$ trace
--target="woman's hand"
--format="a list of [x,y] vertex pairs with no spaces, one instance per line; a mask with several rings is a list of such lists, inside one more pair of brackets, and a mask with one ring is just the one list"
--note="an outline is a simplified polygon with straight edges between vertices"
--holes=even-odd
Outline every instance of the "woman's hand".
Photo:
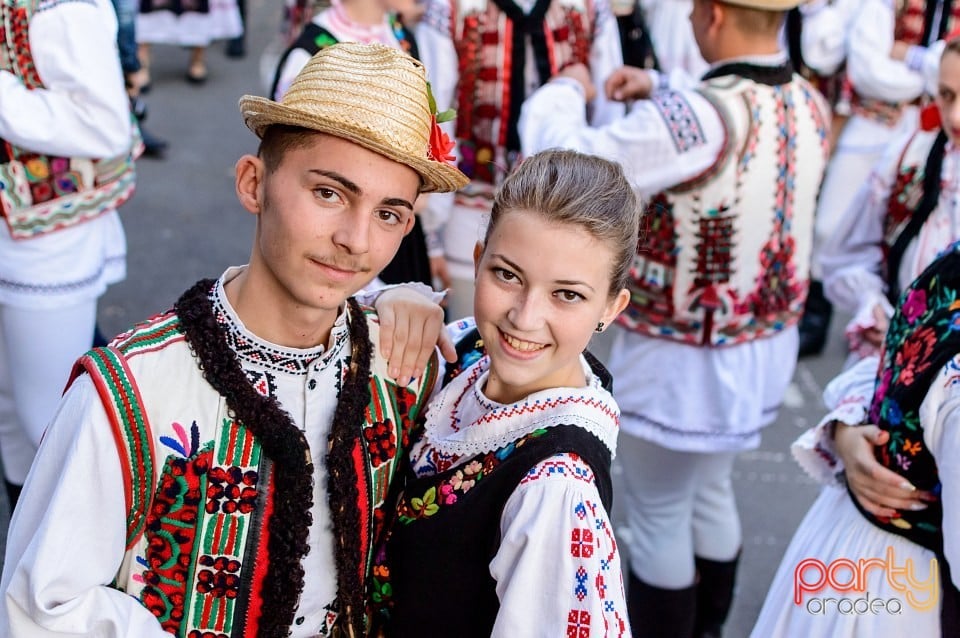
[[380,351],[388,363],[389,374],[403,386],[422,375],[435,347],[439,346],[441,355],[449,362],[456,361],[456,350],[445,328],[442,308],[422,294],[403,286],[383,291],[374,304],[379,316],[380,330]]

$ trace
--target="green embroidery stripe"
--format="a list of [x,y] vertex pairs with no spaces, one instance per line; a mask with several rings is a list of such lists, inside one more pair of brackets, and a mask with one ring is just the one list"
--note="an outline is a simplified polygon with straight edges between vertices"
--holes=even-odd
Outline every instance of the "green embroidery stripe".
[[[87,356],[112,394],[111,409],[115,413],[116,421],[123,430],[123,436],[129,461],[127,465],[130,471],[131,495],[131,505],[127,520],[127,540],[128,544],[140,535],[145,524],[148,498],[148,485],[153,483],[154,473],[147,423],[133,386],[121,360],[116,353],[108,349],[94,349]],[[140,468],[133,465],[139,462],[143,463]]]
[[[81,195],[88,196],[96,195],[88,201],[83,201],[78,198],[65,209],[61,206],[53,207],[46,213],[38,211],[33,207],[7,215],[12,235],[34,235],[46,229],[53,228],[65,221],[80,221],[100,214],[108,209],[114,208],[131,194],[134,187],[135,175],[132,169],[120,179],[113,183],[108,191],[91,191]],[[52,211],[60,211],[51,214]]]
[[130,355],[138,351],[157,347],[167,341],[177,337],[182,334],[179,318],[172,313],[138,329],[125,339],[119,348],[125,355]]

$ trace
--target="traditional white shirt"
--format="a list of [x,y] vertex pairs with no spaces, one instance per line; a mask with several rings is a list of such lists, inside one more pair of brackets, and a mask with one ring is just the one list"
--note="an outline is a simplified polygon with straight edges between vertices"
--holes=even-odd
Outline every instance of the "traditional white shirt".
[[[491,635],[498,638],[521,636],[629,636],[621,563],[610,517],[602,504],[592,468],[576,454],[563,453],[540,462],[531,469],[505,503],[500,522],[501,543],[489,566],[501,606]],[[502,404],[488,398],[483,391],[489,372],[489,357],[483,357],[457,376],[433,398],[427,410],[424,436],[410,451],[411,464],[419,477],[433,475],[474,456],[496,450],[540,428],[566,424],[579,426],[597,437],[615,455],[619,411],[613,398],[603,387],[585,360],[581,359],[588,385],[581,388],[554,388],[534,393],[514,404]],[[570,551],[574,531],[588,526],[593,532],[593,552]],[[573,609],[589,611],[589,627],[577,625],[577,633],[569,634]],[[581,569],[588,575],[585,588],[560,586]],[[473,329],[472,319],[451,325],[454,340]]]
[[681,70],[694,77],[700,77],[710,66],[703,58],[694,37],[691,23],[689,18],[693,5],[692,0],[640,0],[660,70],[669,75],[676,70]]
[[[860,332],[875,326],[876,322],[872,315],[874,306],[880,306],[888,317],[894,312],[886,297],[886,284],[881,274],[884,258],[884,226],[890,198],[899,172],[904,150],[913,138],[913,132],[890,146],[841,218],[836,230],[822,248],[819,257],[823,274],[826,295],[839,309],[854,316],[846,331],[855,342]],[[951,142],[947,142],[941,173],[941,191],[937,205],[914,239],[907,245],[897,275],[899,289],[903,290],[945,249],[960,238],[960,150]]]
[[890,54],[894,41],[896,14],[894,4],[889,0],[863,0],[853,19],[849,35],[847,68],[851,82],[859,95],[889,102],[908,102],[919,98],[924,92],[935,94],[938,67],[942,43],[923,52],[911,64],[891,58]]
[[857,11],[864,0],[814,0],[800,5],[799,9],[802,16],[801,49],[805,63],[821,75],[828,76],[837,72],[846,58],[848,34]]
[[[29,23],[29,39],[34,63],[45,88],[28,90],[14,74],[0,69],[0,139],[38,153],[68,157],[110,158],[124,155],[131,147],[130,112],[115,44],[118,21],[110,0],[91,0],[87,2],[43,2]],[[57,308],[89,301],[101,295],[109,285],[125,278],[126,240],[117,212],[111,210],[93,220],[27,240],[13,241],[5,223],[0,223],[0,304],[35,309]]]
[[[82,376],[69,388],[42,442],[10,525],[1,583],[0,634],[18,638],[50,638],[82,635],[136,638],[169,638],[152,613],[133,597],[105,585],[115,578],[125,551],[127,526],[123,476],[110,422],[95,388],[89,377]],[[340,365],[350,355],[348,326],[343,312],[336,320],[327,346],[304,349],[289,348],[266,342],[249,331],[235,313],[222,287],[243,270],[231,267],[220,278],[213,297],[215,311],[226,319],[228,340],[248,378],[260,393],[274,396],[307,438],[315,470],[312,518],[308,539],[311,550],[304,559],[304,586],[291,635],[295,638],[316,637],[337,590],[333,537],[327,497],[326,457],[328,437],[336,404]]]
[[[385,14],[383,21],[376,25],[366,25],[357,23],[349,17],[340,0],[333,0],[330,7],[313,16],[312,22],[326,30],[340,42],[356,42],[366,44],[381,44],[394,48],[401,48],[393,30],[389,15]],[[278,101],[283,97],[293,80],[310,59],[311,55],[305,49],[297,48],[291,51],[281,69],[276,91],[272,98]]]

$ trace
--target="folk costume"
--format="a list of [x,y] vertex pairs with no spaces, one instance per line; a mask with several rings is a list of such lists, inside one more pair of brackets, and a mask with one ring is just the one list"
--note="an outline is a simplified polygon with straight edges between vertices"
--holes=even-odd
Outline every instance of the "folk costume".
[[243,24],[236,0],[141,0],[141,8],[137,20],[136,29],[138,42],[144,44],[165,44],[190,47],[205,47],[215,40],[235,38],[243,34]]
[[[635,631],[642,631],[641,622],[667,616],[692,623],[690,608],[705,610],[698,622],[717,627],[725,619],[741,537],[730,477],[735,453],[758,446],[761,429],[773,421],[794,369],[797,351],[797,320],[805,296],[815,200],[826,161],[828,109],[818,93],[791,69],[784,53],[723,61],[713,66],[695,90],[662,90],[634,104],[629,115],[605,127],[588,127],[580,84],[563,78],[544,86],[525,103],[520,125],[525,153],[552,147],[572,148],[620,161],[634,186],[651,199],[631,275],[631,303],[620,317],[608,367],[617,382],[623,427],[620,445],[628,490],[621,499],[630,526],[631,614]],[[684,635],[684,629],[670,626],[664,635]],[[699,572],[700,592],[694,584],[695,570]]]
[[[850,184],[863,184],[889,144],[916,129],[918,121],[917,101],[925,94],[934,95],[943,36],[960,24],[956,20],[960,7],[953,8],[951,1],[928,2],[913,0],[895,6],[885,0],[863,0],[853,18],[848,36],[847,73],[853,92],[850,117],[843,129],[827,170],[817,210],[815,246],[819,249],[836,233],[840,217],[852,206],[856,190],[850,188]],[[906,62],[892,59],[889,54],[895,40],[913,44]]]
[[[352,304],[337,319],[328,344],[310,349],[287,348],[266,342],[247,330],[231,307],[223,286],[242,271],[233,267],[216,282],[200,282],[180,299],[174,310],[154,318],[82,358],[36,467],[60,469],[33,473],[34,497],[18,513],[22,521],[34,521],[8,540],[8,559],[25,556],[4,572],[5,613],[12,636],[56,635],[57,631],[91,632],[108,625],[119,635],[144,637],[211,632],[215,635],[264,636],[327,636],[344,610],[362,613],[368,561],[383,521],[385,496],[411,425],[424,406],[436,372],[432,366],[417,384],[402,388],[386,377],[386,364],[371,345],[379,342],[376,315]],[[66,524],[57,514],[72,499],[98,509]],[[90,456],[99,460],[95,483],[85,474]],[[32,543],[68,551],[33,553]],[[74,603],[70,614],[56,604],[63,599]],[[141,605],[119,604],[132,595]]]
[[55,1],[0,0],[0,213],[4,219],[0,226],[0,334],[0,451],[11,501],[25,479],[42,434],[66,382],[72,362],[90,347],[96,318],[97,299],[109,285],[125,278],[126,241],[116,209],[133,193],[135,178],[132,160],[134,134],[116,46],[117,19],[110,0]]
[[650,35],[659,65],[659,70],[668,74],[678,71],[687,74],[693,78],[700,78],[708,69],[708,64],[704,61],[694,38],[692,27],[689,18],[693,4],[691,0],[638,0],[644,11],[650,30]]
[[947,246],[960,239],[960,202],[956,199],[960,185],[960,155],[937,125],[928,130],[919,129],[891,146],[838,224],[836,233],[825,245],[820,255],[824,270],[828,275],[825,281],[827,296],[839,307],[854,316],[846,330],[852,349],[859,356],[875,355],[877,349],[862,340],[862,333],[876,324],[872,309],[879,305],[889,317],[897,297]]
[[[473,309],[473,248],[482,235],[481,225],[490,211],[494,189],[520,159],[520,145],[516,127],[523,99],[563,67],[573,63],[586,63],[601,87],[604,79],[622,63],[618,26],[606,0],[470,0],[430,0],[416,31],[420,54],[428,72],[439,111],[453,107],[459,115],[447,130],[457,141],[458,166],[472,181],[454,195],[430,197],[423,218],[430,255],[445,257],[453,284],[447,307],[450,317],[471,316]],[[592,122],[604,123],[623,113],[623,107],[600,96],[594,104]]]
[[[752,634],[757,638],[770,636],[827,638],[878,635],[956,636],[956,566],[960,564],[960,514],[957,507],[957,487],[960,477],[960,338],[956,330],[960,265],[960,248],[954,244],[905,290],[889,327],[879,370],[874,360],[864,360],[830,383],[824,396],[833,411],[821,422],[821,428],[836,420],[852,425],[870,421],[890,433],[889,443],[877,449],[878,461],[918,487],[938,494],[940,498],[921,511],[906,511],[897,519],[878,518],[865,511],[834,477],[839,464],[828,448],[809,445],[815,440],[808,434],[794,445],[794,454],[808,472],[826,485],[797,530],[779,568]],[[863,580],[844,592],[848,572],[843,572],[822,591],[805,592],[796,600],[795,577],[801,560],[818,560],[826,567],[840,560],[854,564],[876,558],[874,567],[863,572]],[[867,592],[870,599],[883,601],[881,611],[872,613],[842,613],[835,607],[820,610],[824,598],[863,598]],[[806,582],[816,583],[817,572],[802,577]],[[907,580],[899,570],[909,569],[913,582]],[[948,571],[944,560],[955,567]]]
[[381,565],[375,568],[376,590],[389,608],[388,635],[507,637],[523,635],[630,637],[617,545],[608,513],[612,495],[610,467],[618,432],[618,410],[609,390],[610,377],[600,363],[588,355],[582,361],[588,384],[581,388],[554,388],[537,392],[513,404],[499,404],[483,395],[490,364],[472,320],[458,322],[453,330],[460,360],[444,376],[448,384],[431,400],[423,427],[411,448],[408,475]]
[[[432,386],[431,367],[420,380],[402,387],[387,378],[386,362],[372,349],[379,340],[377,318],[343,293],[335,316],[314,326],[328,341],[303,349],[270,343],[248,330],[226,294],[226,284],[257,286],[260,252],[245,269],[230,269],[217,281],[201,281],[181,297],[173,310],[141,325],[81,359],[24,490],[30,502],[12,518],[1,585],[0,630],[15,636],[107,635],[143,638],[177,635],[196,637],[365,635],[369,567],[384,518],[383,506],[410,428]],[[346,43],[315,55],[280,103],[248,94],[239,100],[244,122],[261,140],[270,126],[294,124],[344,140],[406,166],[419,174],[424,192],[455,190],[467,181],[455,168],[434,156],[429,142],[433,129],[424,68],[412,58],[387,47]],[[357,82],[358,69],[379,71]],[[385,98],[382,102],[367,99],[369,92]]]

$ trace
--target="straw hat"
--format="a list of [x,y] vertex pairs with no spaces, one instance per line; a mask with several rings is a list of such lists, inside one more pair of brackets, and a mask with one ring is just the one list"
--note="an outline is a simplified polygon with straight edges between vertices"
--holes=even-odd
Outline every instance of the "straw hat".
[[430,109],[425,71],[422,64],[399,50],[377,44],[343,43],[321,49],[299,73],[279,103],[263,97],[245,95],[238,102],[246,125],[260,138],[268,126],[276,124],[298,126],[346,139],[415,170],[424,181],[420,192],[452,191],[465,186],[468,180],[453,164],[431,158],[431,135],[434,131],[434,118]]
[[770,11],[787,11],[806,2],[808,0],[720,0],[725,3],[735,6],[754,9]]

